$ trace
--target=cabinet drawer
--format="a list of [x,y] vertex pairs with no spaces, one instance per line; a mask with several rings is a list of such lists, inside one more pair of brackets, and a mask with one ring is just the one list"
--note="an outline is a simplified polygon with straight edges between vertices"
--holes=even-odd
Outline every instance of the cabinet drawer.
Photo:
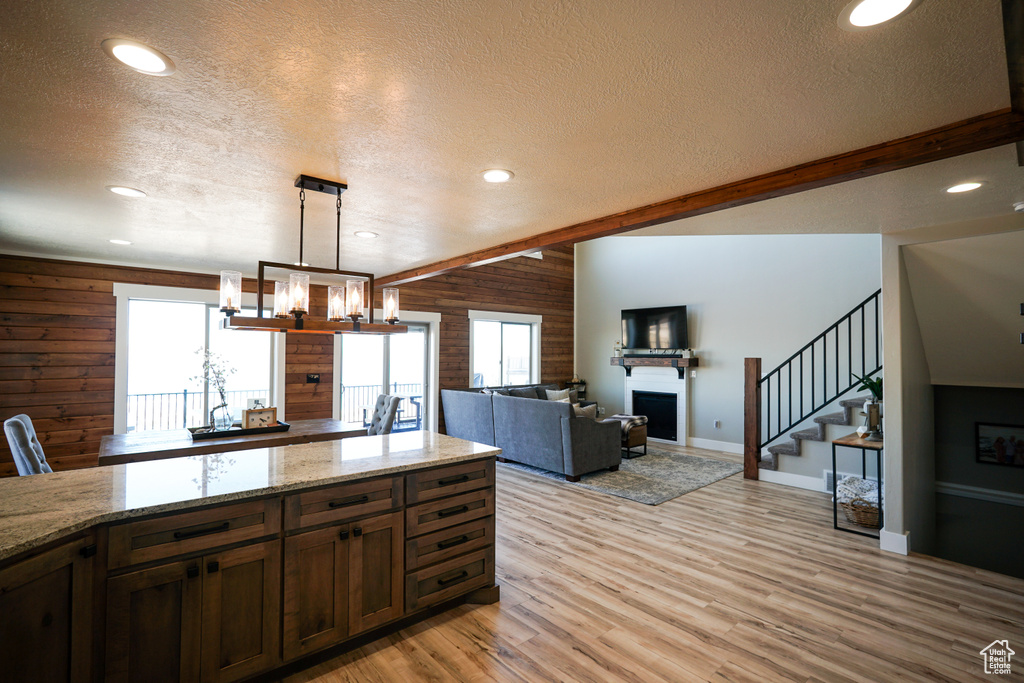
[[493,545],[495,533],[494,517],[486,517],[481,519],[415,538],[406,541],[406,570],[410,571],[459,556],[466,553]]
[[402,477],[387,477],[373,480],[343,484],[313,491],[286,496],[284,518],[286,531],[327,523],[351,519],[369,514],[385,512],[403,505]]
[[494,458],[486,460],[479,460],[447,467],[413,473],[406,476],[406,487],[408,503],[415,504],[494,485],[495,470]]
[[411,612],[430,605],[447,600],[475,589],[492,585],[494,581],[494,547],[474,552],[437,565],[408,574],[406,578],[406,611]]
[[494,489],[490,488],[441,499],[411,507],[406,509],[406,530],[408,538],[440,530],[494,514]]
[[108,568],[113,569],[213,548],[278,533],[281,525],[281,506],[279,497],[242,503],[186,513],[174,514],[159,518],[111,526],[109,532]]

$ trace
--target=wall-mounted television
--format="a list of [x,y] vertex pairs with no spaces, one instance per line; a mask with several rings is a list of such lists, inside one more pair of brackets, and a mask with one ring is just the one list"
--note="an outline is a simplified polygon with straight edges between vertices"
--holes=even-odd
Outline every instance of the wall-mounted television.
[[621,310],[622,345],[624,349],[689,349],[686,305],[666,307]]

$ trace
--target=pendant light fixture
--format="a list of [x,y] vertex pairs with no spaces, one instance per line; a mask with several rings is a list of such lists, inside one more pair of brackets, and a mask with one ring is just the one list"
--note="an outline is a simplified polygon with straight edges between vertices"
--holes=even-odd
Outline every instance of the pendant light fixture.
[[[294,184],[300,189],[300,216],[299,261],[294,265],[278,262],[259,261],[257,282],[258,300],[256,317],[240,316],[241,274],[234,271],[221,272],[220,307],[226,316],[221,325],[222,329],[336,334],[349,333],[380,334],[405,333],[408,327],[398,324],[398,289],[385,289],[385,324],[374,323],[374,275],[369,273],[340,270],[340,235],[341,195],[348,187],[342,183],[300,175]],[[336,196],[337,224],[335,269],[306,266],[303,262],[305,194],[306,189]],[[327,286],[327,319],[317,319],[310,316],[310,273],[329,276],[345,276],[345,284]],[[275,280],[272,317],[264,317],[264,290],[267,283],[264,272],[268,269],[291,270],[287,282]]]

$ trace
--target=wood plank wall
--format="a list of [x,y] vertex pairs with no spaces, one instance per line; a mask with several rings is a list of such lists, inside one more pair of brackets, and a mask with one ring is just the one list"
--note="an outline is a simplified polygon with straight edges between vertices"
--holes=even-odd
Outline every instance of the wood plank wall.
[[[0,421],[22,412],[31,415],[48,458],[55,470],[95,465],[101,436],[113,433],[115,300],[113,282],[215,290],[220,281],[213,275],[0,255]],[[565,382],[573,373],[573,247],[545,251],[543,260],[522,257],[480,267],[453,272],[400,287],[402,309],[442,313],[440,388],[455,388],[469,385],[469,309],[542,314],[542,382]],[[332,340],[331,336],[291,335],[286,346],[286,413],[291,420],[332,416]],[[17,473],[5,438],[0,445],[0,476]],[[313,316],[324,316],[326,294],[322,293],[312,299]],[[320,385],[305,385],[305,373],[320,373]],[[244,280],[243,289],[255,292],[254,280]]]

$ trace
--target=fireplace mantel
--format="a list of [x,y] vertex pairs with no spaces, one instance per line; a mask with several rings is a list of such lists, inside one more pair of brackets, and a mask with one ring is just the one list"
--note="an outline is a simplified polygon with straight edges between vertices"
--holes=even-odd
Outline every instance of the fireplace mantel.
[[625,369],[627,377],[631,377],[632,367],[669,367],[676,368],[678,373],[679,379],[685,379],[685,369],[689,367],[697,367],[699,364],[699,359],[695,357],[686,358],[676,357],[667,357],[651,356],[649,357],[613,357],[610,359],[613,366],[621,366]]

